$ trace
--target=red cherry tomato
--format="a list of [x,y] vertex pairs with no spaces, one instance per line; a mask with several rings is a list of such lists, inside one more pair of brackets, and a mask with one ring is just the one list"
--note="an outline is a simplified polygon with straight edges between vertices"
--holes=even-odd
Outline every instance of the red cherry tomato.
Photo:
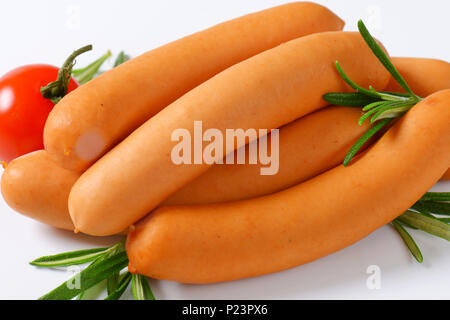
[[[51,82],[56,80],[59,68],[49,65],[28,65],[20,67],[9,72],[0,78],[0,160],[8,162],[17,157],[33,151],[43,149],[43,130],[48,115],[54,106],[54,103],[49,100],[42,97],[40,93],[40,88]],[[69,83],[68,92],[76,89],[79,85],[72,77]]]

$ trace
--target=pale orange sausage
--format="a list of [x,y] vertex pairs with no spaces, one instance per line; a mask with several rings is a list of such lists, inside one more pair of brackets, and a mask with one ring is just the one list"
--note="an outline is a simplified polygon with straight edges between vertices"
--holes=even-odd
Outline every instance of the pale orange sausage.
[[[367,129],[367,125],[360,126],[356,123],[360,115],[360,109],[347,107],[327,107],[283,127],[280,132],[280,172],[272,176],[260,176],[260,165],[217,165],[166,200],[164,204],[182,204],[219,202],[242,199],[276,192],[312,177],[340,163],[348,149],[358,136]],[[71,188],[81,174],[60,168],[49,157],[43,150],[16,159],[2,177],[4,188],[4,196],[7,202],[13,204],[13,208],[22,213],[41,222],[49,221],[52,226],[73,230],[67,203]],[[48,174],[52,178],[45,178],[36,172]],[[33,195],[24,197],[24,192]]]
[[[367,126],[359,127],[356,123],[361,114],[355,109],[331,109],[327,109],[300,120],[281,129],[280,136],[280,172],[273,176],[260,176],[260,165],[235,165],[215,166],[168,198],[163,204],[169,205],[210,203],[244,199],[276,192],[301,182],[337,165],[341,161],[352,144],[367,128]],[[392,57],[392,61],[414,92],[425,97],[442,89],[450,89],[450,64],[441,60],[422,58],[410,58]],[[405,92],[392,77],[385,91]],[[443,176],[442,180],[450,180],[450,170]]]
[[150,51],[121,65],[103,74],[66,96],[52,111],[47,121],[44,132],[44,144],[52,159],[63,167],[74,170],[82,171],[148,119],[188,91],[225,69],[254,55],[293,39],[317,32],[342,30],[345,23],[325,7],[309,2],[294,2],[238,18],[221,24]]
[[[392,59],[395,66],[402,75],[412,90],[420,96],[425,97],[440,90],[450,89],[450,63],[441,60],[424,58],[411,58],[397,57]],[[396,92],[404,92],[404,90],[392,77],[386,90]],[[442,176],[442,180],[450,180],[450,169]]]
[[[395,57],[391,59],[396,68],[404,78],[414,93],[422,97],[426,97],[438,91],[450,88],[450,63],[441,60],[424,58],[411,58]],[[392,77],[385,91],[404,92],[404,90]]]
[[[5,201],[11,208],[27,217],[51,226],[64,230],[73,231],[74,227],[68,209],[68,198],[71,189],[80,175],[80,173],[68,170],[60,167],[53,162],[45,150],[39,150],[14,159],[11,163],[6,166],[1,178],[1,192]],[[117,233],[120,235],[126,235],[127,230]]]
[[73,172],[62,168],[53,163],[48,155],[45,151],[36,151],[13,160],[6,168],[1,179],[1,192],[7,204],[16,211],[24,215],[46,224],[59,228],[73,231],[74,227],[69,214],[67,200],[71,189],[75,182],[79,178],[79,173]]
[[[327,107],[283,127],[280,131],[280,172],[273,176],[260,176],[261,165],[231,165],[215,166],[167,199],[163,204],[200,204],[245,199],[277,192],[293,185],[304,181],[333,167],[341,162],[349,147],[362,131],[366,130],[366,125],[361,127],[356,124],[361,112],[357,108],[339,107]],[[67,204],[69,193],[73,183],[78,179],[79,173],[59,168],[42,150],[15,160],[2,178],[3,187],[3,194],[6,201],[12,204],[13,208],[36,220],[62,229],[73,230]],[[47,173],[52,179],[45,179],[35,172]],[[450,179],[448,170],[443,179]],[[33,196],[23,197],[25,192]],[[9,173],[14,169],[14,174]]]
[[[317,111],[281,128],[279,134],[279,172],[274,175],[261,175],[261,169],[267,165],[245,163],[241,164],[215,165],[202,175],[181,189],[164,201],[162,205],[214,203],[239,200],[265,195],[279,191],[304,181],[340,164],[353,143],[371,126],[366,122],[363,126],[358,125],[358,121],[362,114],[359,108],[333,106]],[[248,159],[248,145],[245,152]]]
[[[276,192],[301,182],[337,165],[343,158],[343,151],[347,149],[352,137],[356,137],[365,127],[355,125],[357,118],[360,114],[358,109],[352,108],[329,107],[314,113],[283,127],[280,133],[280,172],[274,176],[263,176],[259,174],[260,165],[232,165],[214,166],[204,174],[187,185],[166,200],[163,204],[189,204],[218,202],[244,199]],[[54,171],[50,183],[56,184],[74,180],[72,171],[62,170],[47,157],[41,155],[33,164],[33,170],[29,170],[33,157],[23,157],[15,161],[14,171],[20,172],[21,180],[16,183],[26,185],[26,189],[33,188],[32,193],[39,195],[35,197],[21,197],[21,188],[15,187],[16,194],[7,196],[15,198],[16,205],[26,209],[29,215],[40,221],[41,213],[48,214],[47,207],[52,204],[67,202],[70,188],[66,188],[64,192],[52,192],[52,188],[47,187],[48,179],[35,180],[35,172],[46,170]],[[422,95],[428,95],[438,88],[450,88],[450,69],[447,62],[432,59],[410,58],[392,58],[394,63],[415,91],[420,91]],[[67,206],[62,206],[60,211],[53,210],[54,219],[63,219],[67,222],[63,226],[71,225]],[[395,91],[401,90],[391,82],[386,90]],[[450,180],[450,170],[445,173],[442,180]],[[429,87],[428,75],[433,79],[433,86]],[[49,199],[50,203],[42,203],[42,198]],[[411,71],[405,70],[408,65]],[[9,176],[4,176],[6,182]],[[419,70],[426,70],[425,74]]]
[[[69,210],[76,228],[85,233],[93,235],[110,235],[126,228],[143,217],[173,193],[206,171],[211,166],[206,164],[193,165],[187,164],[175,165],[171,158],[172,149],[179,143],[170,139],[177,129],[186,129],[192,138],[194,121],[201,120],[204,131],[214,128],[225,136],[226,129],[268,129],[277,128],[326,105],[321,96],[328,92],[350,91],[335,69],[334,62],[338,60],[349,75],[357,82],[364,86],[371,85],[376,88],[384,88],[389,80],[389,75],[358,33],[344,32],[326,32],[307,36],[294,40],[262,53],[231,67],[192,90],[149,120],[86,171],[72,188],[69,198]],[[234,150],[231,145],[224,154]],[[233,147],[240,148],[242,143]]]
[[128,236],[126,249],[130,261],[129,270],[157,279],[165,279],[188,283],[211,283],[257,276],[288,269],[314,260],[351,245],[394,219],[405,211],[439,180],[450,165],[450,89],[433,95],[417,105],[401,119],[368,151],[348,167],[339,166],[306,182],[276,194],[249,200],[211,205],[171,206],[159,208],[138,224]]

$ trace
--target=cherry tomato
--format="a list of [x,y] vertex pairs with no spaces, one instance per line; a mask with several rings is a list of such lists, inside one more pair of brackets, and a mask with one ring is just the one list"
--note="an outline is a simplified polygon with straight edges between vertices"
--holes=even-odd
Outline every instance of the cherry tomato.
[[[40,88],[51,82],[56,80],[59,68],[49,65],[29,65],[20,67],[9,72],[0,78],[0,160],[8,162],[17,157],[33,151],[43,149],[43,130],[48,115],[54,106],[54,103],[49,100],[42,97],[40,93]],[[80,85],[71,77],[68,88],[68,93],[76,88]]]

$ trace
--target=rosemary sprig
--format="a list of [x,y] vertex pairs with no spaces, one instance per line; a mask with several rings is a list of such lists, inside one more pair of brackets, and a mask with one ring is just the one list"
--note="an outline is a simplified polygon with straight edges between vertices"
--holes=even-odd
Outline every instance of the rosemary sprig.
[[46,256],[42,257],[30,262],[31,265],[43,267],[56,267],[76,265],[82,264],[93,261],[99,257],[103,255],[108,248],[96,248],[92,249],[88,249],[64,253],[51,256]]
[[423,263],[423,257],[421,252],[419,248],[414,240],[411,236],[406,230],[398,221],[394,220],[392,223],[394,227],[404,241],[410,251],[414,257],[419,263]]
[[420,204],[420,202],[418,202],[411,206],[411,210],[412,209],[424,215],[431,216],[431,212]]
[[372,138],[376,133],[383,129],[386,125],[392,121],[392,119],[385,119],[376,124],[361,136],[357,141],[351,148],[347,154],[344,160],[344,165],[347,166],[351,161],[356,154],[366,142]]
[[99,248],[87,249],[75,251],[68,252],[55,255],[41,257],[30,262],[31,265],[42,267],[54,267],[69,266],[78,265],[93,261],[104,256],[112,254],[123,251],[124,243],[124,239],[116,244],[110,247],[104,248]]
[[85,269],[68,280],[50,292],[40,298],[39,300],[69,300],[102,281],[106,279],[113,274],[125,268],[128,263],[127,253],[123,251],[111,256],[103,256],[95,261]]
[[428,192],[418,201],[450,201],[450,192]]
[[91,300],[95,299],[104,291],[105,285],[105,281],[101,281],[101,282],[82,292],[76,297],[76,300]]
[[137,274],[133,274],[132,281],[132,287],[133,295],[135,300],[155,300],[155,298],[149,285],[147,280],[144,276]]
[[132,278],[132,277],[131,273],[127,271],[121,276],[119,282],[118,280],[117,286],[112,292],[108,293],[108,296],[104,299],[107,300],[118,300],[122,295],[129,285]]
[[120,278],[120,273],[116,273],[112,275],[107,279],[107,294],[109,295],[113,293],[119,286]]
[[376,98],[370,97],[361,93],[357,92],[353,92],[349,93],[328,93],[323,96],[326,101],[336,105],[354,107],[361,107],[372,103],[378,101]]
[[[82,254],[91,255],[90,251],[95,252],[96,257],[93,261],[88,267],[65,282],[49,293],[40,298],[42,300],[69,300],[78,296],[78,299],[84,299],[86,291],[91,289],[106,279],[107,295],[106,300],[116,300],[120,298],[131,282],[134,297],[138,300],[154,300],[155,298],[145,277],[140,275],[133,275],[127,271],[121,274],[120,272],[128,265],[128,259],[125,250],[125,239],[108,248],[100,248],[68,252],[52,256],[48,256],[36,259],[32,262],[45,263],[41,265],[34,263],[32,264],[45,267],[66,266],[85,263],[87,258]],[[74,287],[74,283],[79,285]]]
[[450,242],[450,218],[442,218],[434,216],[436,215],[447,215],[450,207],[450,203],[442,201],[450,201],[450,193],[440,193],[428,192],[407,211],[392,222],[395,228],[399,233],[413,256],[415,257],[417,261],[422,262],[423,258],[419,248],[412,238],[403,226],[414,229],[420,230],[444,239]]
[[104,63],[107,60],[111,57],[112,53],[108,50],[105,54],[98,59],[87,66],[81,69],[72,70],[72,74],[80,84],[84,84],[91,80],[98,74],[101,67]]
[[423,99],[414,94],[404,79],[395,67],[387,55],[370,33],[361,19],[358,24],[359,32],[373,53],[393,77],[402,87],[407,93],[380,92],[371,87],[368,89],[360,86],[349,78],[341,67],[338,61],[335,62],[335,66],[342,79],[356,91],[351,93],[327,93],[322,97],[331,104],[346,106],[362,107],[362,111],[365,112],[359,120],[361,126],[367,119],[372,123],[378,122],[370,129],[352,146],[344,160],[343,165],[347,166],[365,143],[371,139],[375,134],[384,128],[387,128],[393,119],[400,117],[408,111],[415,105]]
[[114,63],[114,66],[112,67],[116,67],[121,64],[129,60],[130,58],[131,57],[123,52],[125,51],[121,51],[118,55]]
[[379,60],[395,79],[411,97],[420,98],[414,94],[404,79],[399,72],[398,72],[393,64],[382,48],[380,47],[376,41],[371,35],[362,20],[358,20],[358,28],[360,33],[372,51],[378,58]]
[[434,217],[430,217],[414,211],[409,210],[406,212],[398,218],[396,218],[400,221],[405,221],[409,224],[415,227],[428,233],[444,239],[450,242],[450,226],[439,220]]
[[445,202],[431,201],[420,201],[417,203],[429,213],[432,213],[442,215],[450,215],[450,203]]

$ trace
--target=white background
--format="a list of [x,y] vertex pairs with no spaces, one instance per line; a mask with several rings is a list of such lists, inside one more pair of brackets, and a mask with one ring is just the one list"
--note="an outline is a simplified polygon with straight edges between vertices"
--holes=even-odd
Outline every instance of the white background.
[[[38,63],[60,65],[72,50],[88,43],[94,44],[94,52],[78,58],[80,67],[110,49],[116,54],[122,49],[134,56],[183,36],[237,16],[287,2],[274,0],[220,1],[203,0],[175,1],[99,0],[65,1],[61,0],[19,1],[2,1],[0,5],[0,33],[2,43],[0,53],[0,75],[19,65]],[[450,248],[448,243],[420,232],[412,232],[424,254],[425,261],[421,266],[413,260],[397,234],[389,226],[385,226],[357,244],[315,262],[290,270],[262,277],[220,284],[195,286],[162,281],[150,281],[157,299],[353,299],[450,298]],[[450,61],[450,45],[448,39],[450,2],[443,0],[370,0],[329,0],[317,1],[327,6],[347,22],[346,30],[355,30],[356,21],[362,17],[371,30],[384,44],[392,56],[434,57]],[[114,238],[98,239],[85,236],[75,236],[68,232],[58,231],[27,219],[10,210],[1,198],[0,203],[0,299],[34,299],[47,292],[69,276],[69,272],[44,270],[29,266],[27,262],[39,256],[114,243]],[[371,290],[366,286],[367,268],[371,265],[378,265],[381,271],[381,290]],[[435,190],[450,191],[450,183],[440,183]]]

